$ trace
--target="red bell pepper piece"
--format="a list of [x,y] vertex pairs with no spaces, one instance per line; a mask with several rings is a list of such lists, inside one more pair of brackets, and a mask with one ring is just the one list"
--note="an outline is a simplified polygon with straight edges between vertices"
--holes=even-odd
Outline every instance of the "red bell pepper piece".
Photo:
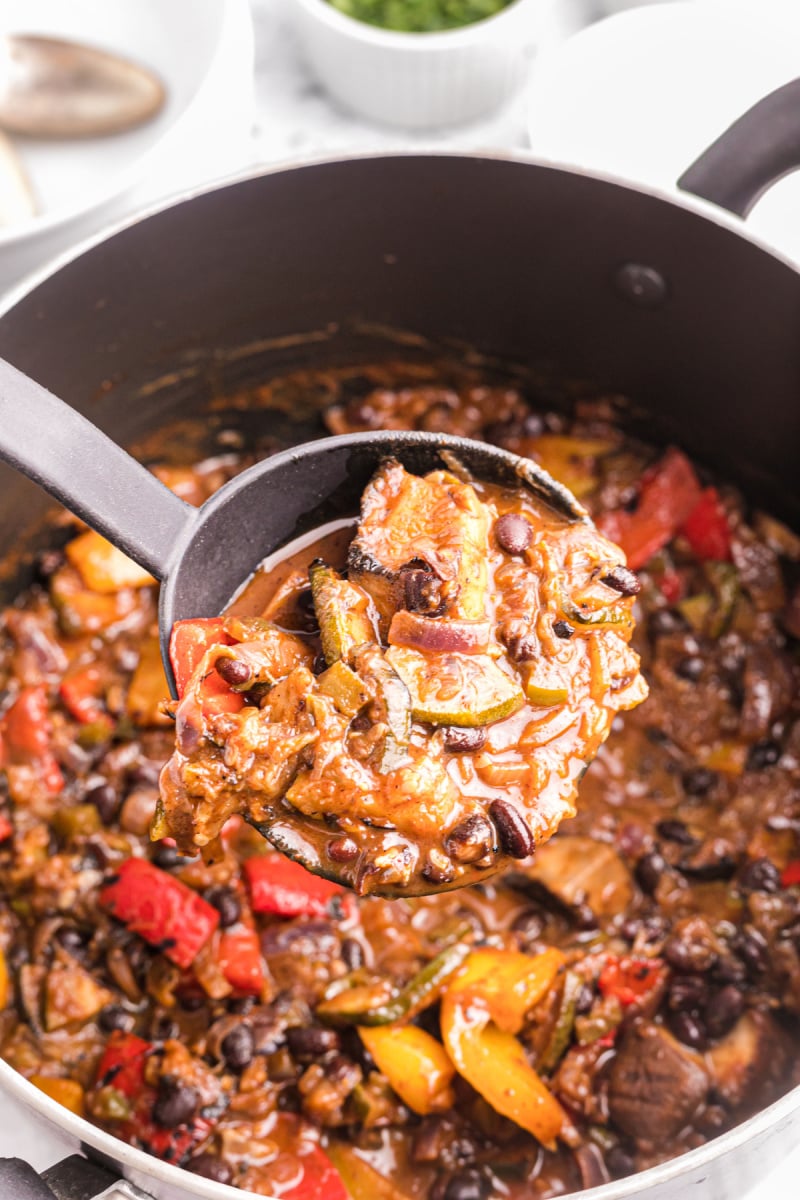
[[104,683],[101,671],[95,666],[87,666],[79,670],[67,674],[62,680],[59,691],[64,704],[72,715],[83,724],[96,723],[107,725],[109,729],[113,728],[113,723],[101,700],[104,694]]
[[245,877],[249,891],[251,908],[254,912],[274,914],[286,917],[307,916],[322,916],[328,914],[330,901],[345,893],[341,886],[313,874],[297,863],[276,852],[246,859],[243,865]]
[[681,531],[688,541],[693,551],[699,559],[728,562],[732,560],[731,543],[731,531],[726,511],[715,488],[709,487],[703,491],[700,499],[684,522]]
[[14,831],[14,827],[9,817],[4,814],[0,814],[0,843],[4,842],[12,836]]
[[281,1200],[348,1200],[349,1195],[336,1168],[321,1148],[317,1146],[311,1146],[308,1152],[298,1158],[303,1170],[302,1179],[285,1191],[281,1191]]
[[183,697],[188,683],[208,651],[215,645],[233,645],[233,639],[224,631],[222,618],[198,618],[177,621],[173,626],[170,639],[169,654],[179,697]]
[[114,1132],[126,1142],[140,1146],[152,1154],[166,1161],[176,1164],[183,1162],[194,1147],[207,1138],[215,1122],[197,1114],[188,1122],[171,1129],[160,1126],[153,1121],[152,1112],[157,1095],[156,1089],[145,1081],[145,1062],[153,1050],[153,1044],[131,1034],[117,1031],[111,1034],[97,1069],[96,1088],[112,1087],[129,1101],[131,1116],[113,1123]]
[[198,952],[212,936],[219,923],[219,912],[188,886],[144,859],[130,857],[121,864],[115,877],[101,889],[99,903],[130,929],[161,950],[172,962],[184,969],[191,965]]
[[784,888],[800,884],[800,859],[789,861],[781,874],[781,884]]
[[261,954],[259,936],[256,930],[240,923],[221,932],[217,957],[222,973],[229,984],[238,991],[256,995],[260,994],[264,983],[264,972]]
[[642,959],[631,957],[613,957],[609,959],[599,977],[598,982],[599,988],[604,997],[612,996],[617,998],[624,1008],[641,1001],[654,988],[660,983],[664,973],[664,963],[658,959]]
[[620,508],[604,514],[596,522],[604,534],[619,545],[625,553],[629,567],[635,570],[642,566],[671,540],[681,528],[701,498],[702,492],[694,470],[688,458],[679,450],[670,448],[657,465],[643,476],[637,507],[632,513]]
[[674,568],[666,568],[656,581],[658,587],[662,594],[670,605],[674,605],[683,598],[684,584],[681,576]]
[[46,790],[53,794],[59,793],[64,785],[63,775],[52,751],[52,725],[45,688],[41,686],[30,686],[22,689],[17,698],[5,715],[3,726],[6,760],[13,764],[29,764],[38,768]]

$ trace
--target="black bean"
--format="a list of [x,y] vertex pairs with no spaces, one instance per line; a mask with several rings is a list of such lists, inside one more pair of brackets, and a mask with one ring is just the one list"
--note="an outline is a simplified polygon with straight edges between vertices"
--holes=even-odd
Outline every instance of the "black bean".
[[341,957],[348,970],[353,971],[358,969],[364,965],[364,952],[360,942],[353,938],[347,938],[343,940],[341,947]]
[[656,828],[659,835],[666,840],[670,841],[683,845],[695,845],[696,839],[690,832],[682,821],[675,819],[665,819],[657,823]]
[[744,963],[750,975],[755,976],[763,974],[767,967],[769,958],[767,941],[758,930],[752,928],[742,932],[735,942],[734,947],[737,953]]
[[327,847],[327,853],[330,859],[338,863],[344,863],[352,861],[358,854],[358,847],[355,841],[348,837],[344,836],[340,836],[330,841]]
[[500,548],[510,555],[521,555],[531,544],[533,537],[533,530],[528,520],[520,514],[512,513],[506,513],[495,522],[494,529],[495,536]]
[[589,1012],[594,1002],[594,990],[587,984],[583,984],[577,995],[575,1005],[575,1010],[578,1015],[582,1015]]
[[180,1037],[180,1028],[178,1023],[165,1015],[153,1014],[149,1023],[148,1037],[155,1042],[162,1042]]
[[233,1071],[242,1071],[249,1065],[253,1058],[255,1051],[255,1041],[253,1031],[249,1024],[242,1022],[234,1027],[222,1040],[220,1044],[220,1049],[227,1065]]
[[647,619],[649,633],[655,636],[667,635],[686,629],[686,623],[680,614],[668,608],[660,608],[652,613]]
[[180,1083],[172,1077],[165,1076],[160,1080],[158,1094],[152,1110],[152,1117],[155,1123],[164,1128],[174,1128],[190,1121],[196,1113],[199,1097],[196,1088]]
[[744,998],[741,991],[735,985],[730,984],[721,988],[712,995],[705,1008],[704,1018],[708,1031],[712,1037],[722,1037],[731,1029],[742,1013],[744,1008]]
[[86,801],[94,805],[103,824],[109,826],[114,822],[120,809],[121,801],[115,789],[109,783],[105,782],[92,787],[86,794]]
[[227,887],[220,886],[208,890],[205,894],[205,898],[219,913],[221,927],[226,928],[235,924],[241,916],[241,902],[235,892]]
[[460,1170],[449,1179],[443,1194],[443,1200],[486,1200],[490,1194],[491,1188],[487,1177],[475,1167],[468,1167]]
[[497,829],[501,847],[510,856],[517,859],[529,857],[535,849],[535,842],[531,831],[524,818],[515,805],[506,800],[498,799],[490,804],[489,813]]
[[136,787],[158,787],[162,764],[148,759],[142,759],[129,774],[128,778],[130,783]]
[[684,772],[682,779],[683,788],[690,796],[703,796],[712,788],[718,777],[715,772],[707,768],[699,766],[691,768]]
[[107,1034],[116,1031],[131,1032],[135,1023],[135,1017],[119,1005],[109,1004],[100,1010],[97,1017],[97,1022],[101,1030]]
[[668,963],[678,971],[688,973],[702,973],[710,969],[716,961],[717,955],[713,947],[703,940],[693,940],[676,933],[665,942],[663,949],[663,954]]
[[38,554],[36,560],[36,573],[40,580],[48,580],[65,562],[65,556],[63,551],[56,549],[47,549]]
[[540,653],[540,648],[538,640],[534,634],[514,634],[503,637],[510,657],[515,662],[520,663],[530,661],[538,657]]
[[624,596],[630,596],[637,595],[641,589],[641,582],[633,572],[625,566],[620,565],[615,567],[605,575],[601,577],[601,582],[608,587]]
[[484,746],[487,735],[485,728],[481,727],[468,727],[448,726],[443,729],[444,748],[451,752],[473,752],[479,750]]
[[241,687],[250,681],[252,674],[251,668],[244,662],[236,658],[221,656],[214,663],[217,672],[223,680],[232,687]]
[[662,876],[668,867],[666,861],[659,851],[655,850],[639,859],[635,869],[636,879],[643,891],[649,894],[653,894]]
[[445,848],[450,857],[460,863],[472,863],[495,850],[495,830],[486,817],[475,814],[460,822],[451,832],[446,839]]
[[566,640],[570,639],[574,635],[575,631],[573,626],[563,619],[558,619],[553,624],[553,631],[557,637]]
[[689,1012],[698,1013],[708,1001],[708,989],[703,977],[696,975],[674,976],[669,987],[667,997],[667,1006],[671,1012]]
[[746,864],[740,873],[738,880],[738,889],[743,892],[756,892],[777,893],[780,889],[780,873],[775,865],[767,857],[762,857],[753,860]]
[[610,1148],[604,1155],[606,1165],[613,1176],[618,1178],[628,1176],[634,1173],[636,1166],[634,1158],[619,1145]]
[[316,1026],[289,1028],[286,1034],[288,1045],[293,1057],[299,1062],[312,1062],[330,1053],[339,1051],[341,1044],[340,1036],[335,1030]]
[[675,666],[675,673],[681,678],[691,682],[697,682],[700,678],[703,672],[704,666],[704,660],[698,655],[687,655],[679,660]]
[[233,1179],[233,1172],[230,1166],[211,1152],[204,1152],[191,1159],[186,1165],[187,1170],[199,1176],[221,1184],[230,1184]]
[[744,963],[739,959],[732,956],[720,957],[714,965],[711,972],[713,979],[717,982],[725,984],[741,984],[746,980],[747,972]]
[[409,611],[432,615],[439,614],[442,606],[441,581],[437,575],[427,569],[411,567],[402,571],[402,577],[405,607]]
[[586,902],[582,902],[574,905],[570,912],[571,919],[575,927],[579,930],[587,931],[597,928],[598,923],[597,918],[590,905]]
[[157,843],[152,849],[151,856],[153,863],[162,869],[168,870],[176,866],[180,862],[182,857],[175,847],[162,841]]
[[512,931],[520,934],[525,941],[534,941],[540,937],[545,927],[545,917],[538,909],[529,909],[524,911],[516,917],[511,926]]
[[754,743],[749,752],[746,765],[748,770],[760,770],[776,764],[781,756],[781,746],[773,740],[769,739]]
[[703,1023],[700,1018],[686,1011],[680,1011],[671,1015],[669,1024],[675,1036],[685,1044],[696,1049],[704,1049],[707,1042],[707,1034]]
[[77,929],[71,926],[63,925],[57,931],[54,938],[62,948],[71,954],[75,955],[79,955],[85,948],[87,940],[86,936]]

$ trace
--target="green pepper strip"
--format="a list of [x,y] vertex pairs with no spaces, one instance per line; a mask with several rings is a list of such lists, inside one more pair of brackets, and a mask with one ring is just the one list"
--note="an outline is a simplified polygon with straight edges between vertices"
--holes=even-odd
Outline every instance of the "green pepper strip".
[[583,625],[622,625],[629,624],[631,620],[630,613],[625,609],[618,607],[608,606],[594,610],[585,611],[570,598],[562,594],[560,604],[564,617],[568,620]]
[[551,1073],[557,1066],[567,1049],[574,1027],[578,998],[583,986],[582,979],[574,972],[568,971],[565,976],[561,1004],[556,1022],[548,1043],[537,1064],[537,1069],[546,1074]]
[[324,1019],[365,1026],[380,1026],[410,1019],[436,1000],[442,988],[461,966],[472,949],[470,942],[458,941],[446,947],[420,971],[389,1001],[373,1009],[348,1012],[327,1013],[318,1009],[318,1015]]

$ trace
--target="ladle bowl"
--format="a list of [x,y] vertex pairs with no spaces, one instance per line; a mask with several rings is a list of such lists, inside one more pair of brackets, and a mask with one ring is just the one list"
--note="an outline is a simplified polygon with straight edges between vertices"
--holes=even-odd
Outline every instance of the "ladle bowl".
[[[177,619],[218,616],[262,561],[286,543],[339,517],[357,515],[363,491],[382,461],[393,458],[418,475],[443,466],[465,471],[472,477],[509,486],[525,486],[568,521],[589,523],[590,517],[569,491],[529,460],[479,441],[433,433],[384,431],[338,436],[309,442],[268,457],[231,479],[200,507],[189,506],[83,416],[8,363],[0,360],[0,456],[40,485],[161,581],[159,624],[162,659],[173,695],[177,695],[169,654],[170,633]],[[335,867],[317,851],[304,819],[288,818],[254,826],[278,849],[316,873],[350,883],[345,867]],[[459,887],[480,878],[478,867],[459,878]],[[441,889],[418,885],[403,887],[403,895]]]
[[476,478],[511,486],[523,484],[567,520],[589,522],[588,514],[571,493],[532,461],[486,443],[438,433],[379,431],[330,437],[296,446],[264,459],[230,480],[199,508],[188,505],[82,415],[7,362],[0,360],[0,457],[33,480],[161,581],[159,627],[163,662],[173,694],[175,685],[168,654],[170,633],[176,620],[219,615],[262,560],[292,539],[337,518],[357,515],[362,493],[381,461],[395,457],[412,473],[420,474],[455,462]]

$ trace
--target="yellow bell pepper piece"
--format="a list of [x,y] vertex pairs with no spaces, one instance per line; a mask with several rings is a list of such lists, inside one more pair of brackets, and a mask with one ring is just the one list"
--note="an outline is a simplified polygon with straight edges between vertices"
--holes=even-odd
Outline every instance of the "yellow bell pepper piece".
[[171,719],[161,711],[161,704],[170,694],[163,668],[158,637],[149,637],[141,643],[140,658],[130,683],[126,704],[127,715],[137,724],[151,727],[172,725]]
[[395,1184],[360,1157],[352,1147],[342,1142],[330,1141],[325,1148],[326,1152],[339,1173],[352,1200],[410,1200],[408,1194],[399,1190]]
[[415,1112],[422,1115],[449,1108],[455,1102],[451,1085],[455,1070],[444,1048],[435,1038],[419,1027],[410,1024],[401,1026],[358,1027],[361,1039],[381,1072],[404,1103]]
[[0,949],[0,1010],[4,1009],[9,1002],[10,985],[7,961],[4,953]]
[[76,1081],[69,1079],[46,1076],[39,1074],[35,1074],[30,1077],[30,1082],[40,1090],[74,1113],[80,1116],[84,1116],[84,1092],[82,1086]]
[[617,446],[611,439],[585,438],[554,434],[544,434],[534,439],[532,443],[536,459],[542,467],[556,479],[570,489],[577,498],[588,495],[596,486],[597,475],[594,464],[595,459],[610,454]]
[[516,1034],[521,1029],[528,1012],[543,999],[552,986],[559,971],[565,963],[564,955],[558,949],[550,948],[535,956],[513,951],[487,949],[473,950],[451,986],[450,992],[464,994],[464,1002],[482,1002],[496,1026],[509,1033]]
[[443,995],[441,1010],[441,1028],[447,1053],[459,1074],[498,1112],[529,1132],[548,1148],[554,1148],[555,1140],[567,1121],[565,1112],[528,1062],[524,1048],[511,1031],[520,1028],[526,1012],[542,998],[552,985],[564,961],[560,952],[550,949],[534,957],[515,952],[485,949],[474,951],[457,977]]
[[65,551],[68,560],[79,572],[85,585],[97,593],[111,593],[126,588],[139,588],[157,582],[149,573],[95,531],[91,530],[80,535],[67,544]]

